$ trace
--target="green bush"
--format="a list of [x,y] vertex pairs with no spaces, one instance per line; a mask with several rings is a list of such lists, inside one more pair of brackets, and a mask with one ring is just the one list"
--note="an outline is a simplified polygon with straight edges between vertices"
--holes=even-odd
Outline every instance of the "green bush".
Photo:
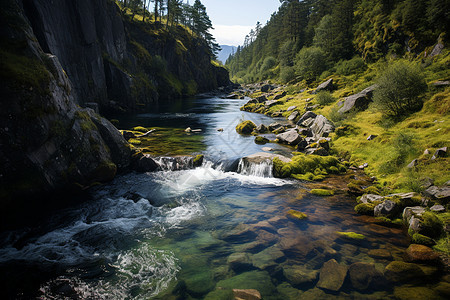
[[386,115],[395,119],[399,119],[421,109],[423,101],[418,97],[427,90],[427,85],[425,81],[423,73],[418,66],[408,62],[398,61],[386,69],[382,75],[377,80],[378,87],[374,92],[374,102]]
[[327,105],[334,102],[335,100],[335,99],[331,94],[330,92],[326,91],[321,91],[317,94],[316,99],[317,103],[321,105]]
[[409,163],[414,157],[418,155],[418,151],[416,147],[415,140],[415,136],[408,132],[399,132],[391,141],[392,146],[390,150],[385,153],[386,162],[380,165],[380,172],[387,174],[391,174],[396,172],[407,163]]
[[349,60],[342,60],[337,63],[335,67],[336,69],[336,73],[347,76],[353,74],[361,73],[366,70],[367,67],[364,61],[361,57],[357,56],[356,56]]
[[284,83],[287,83],[295,79],[295,69],[292,67],[282,67],[280,71],[280,81]]
[[303,79],[310,80],[315,80],[321,73],[327,69],[326,61],[326,57],[324,51],[319,48],[313,47],[308,48],[302,48],[299,52],[296,57],[295,64],[296,74],[300,76]]
[[262,73],[271,69],[276,66],[277,63],[275,58],[271,56],[270,56],[266,58],[265,58],[260,70],[261,72]]

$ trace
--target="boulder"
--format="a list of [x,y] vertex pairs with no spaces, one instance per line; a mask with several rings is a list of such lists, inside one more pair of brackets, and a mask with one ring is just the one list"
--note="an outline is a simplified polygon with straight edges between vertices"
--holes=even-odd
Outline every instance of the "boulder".
[[438,204],[434,205],[430,208],[431,211],[438,212],[444,212],[446,210],[444,206],[440,205],[436,205]]
[[239,271],[247,269],[251,266],[251,262],[249,254],[245,253],[233,253],[228,257],[227,262],[230,268],[235,271]]
[[241,123],[236,126],[236,131],[241,134],[251,134],[252,132],[256,127],[256,125],[251,121],[248,120]]
[[407,168],[411,169],[417,166],[418,162],[418,160],[416,159],[412,160],[407,166]]
[[274,86],[267,84],[265,86],[264,84],[261,88],[261,92],[266,93],[275,88],[274,87]]
[[324,148],[320,147],[316,148],[310,148],[306,149],[305,153],[309,155],[316,155],[323,156],[327,156],[329,155],[328,151]]
[[234,299],[237,300],[260,300],[262,299],[261,295],[259,291],[254,289],[233,289]]
[[269,128],[263,124],[261,124],[257,126],[255,130],[256,132],[261,133],[265,133],[269,131]]
[[446,201],[448,201],[450,198],[450,187],[448,186],[437,187],[435,186],[431,186],[422,193],[425,195],[425,196],[435,200]]
[[374,216],[377,217],[395,217],[399,210],[399,208],[396,203],[390,200],[387,200],[375,206],[374,211]]
[[268,107],[270,107],[278,103],[278,100],[269,100],[265,102],[265,106]]
[[275,150],[275,149],[268,147],[264,147],[263,146],[262,151],[270,152]]
[[309,111],[307,112],[301,116],[302,117],[298,120],[297,125],[302,125],[302,123],[306,120],[311,118],[314,119],[317,117],[317,116],[318,115],[313,112]]
[[278,140],[282,143],[284,143],[295,146],[296,145],[303,139],[297,132],[295,129],[292,129],[288,131],[280,134],[279,134],[276,136]]
[[431,159],[433,160],[438,158],[441,157],[445,157],[447,156],[447,152],[448,148],[446,147],[441,148],[437,149]]
[[376,270],[375,265],[373,264],[362,262],[357,262],[352,264],[349,268],[349,277],[353,287],[360,291],[364,291],[368,289],[373,285],[378,285],[384,280],[383,275],[380,271]]
[[416,264],[399,261],[394,261],[387,265],[385,269],[384,274],[387,280],[391,282],[409,282],[412,280],[421,278],[425,275],[421,268]]
[[306,127],[310,127],[314,122],[315,118],[309,118],[305,120],[301,123],[300,127],[301,126]]
[[298,106],[290,106],[287,110],[288,112],[291,111],[295,110],[297,107]]
[[271,153],[259,152],[242,158],[244,162],[254,164],[259,164],[266,161],[271,161],[276,157],[282,161],[283,162],[287,163],[291,162],[291,159],[281,155]]
[[155,162],[151,156],[147,154],[142,156],[138,159],[134,161],[133,165],[133,169],[137,171],[138,172],[152,172],[158,169],[159,165]]
[[268,128],[271,132],[283,130],[284,128],[285,127],[281,124],[276,122],[275,123],[271,123]]
[[333,79],[331,77],[330,79],[322,83],[316,88],[315,93],[317,93],[324,90],[331,91],[334,89],[333,83]]
[[434,251],[430,248],[426,246],[417,244],[411,244],[406,251],[405,255],[406,261],[411,262],[428,262],[437,261],[439,258],[439,254]]
[[369,87],[358,93],[345,98],[343,107],[340,108],[338,112],[342,114],[347,113],[353,110],[359,110],[359,111],[367,109],[368,106],[372,100],[373,91],[377,88],[377,85],[373,85]]
[[291,121],[295,121],[295,119],[299,116],[299,112],[297,111],[295,111],[289,115],[288,120]]
[[323,116],[319,115],[314,119],[314,123],[311,126],[311,130],[314,138],[317,140],[321,137],[326,137],[331,133],[334,131],[334,127],[333,123]]
[[316,282],[319,272],[318,270],[313,270],[306,267],[302,265],[287,265],[283,267],[283,274],[289,282],[293,285],[312,284]]
[[384,199],[384,197],[379,195],[371,194],[363,194],[365,195],[361,196],[360,201],[363,203],[371,203],[379,201],[383,201]]
[[275,95],[273,99],[274,100],[278,100],[286,96],[287,94],[285,91],[280,94]]
[[335,292],[339,291],[342,286],[347,275],[348,267],[344,265],[339,264],[335,259],[331,259],[325,263],[320,270],[319,281],[316,286],[322,289],[329,290]]
[[438,42],[434,47],[432,51],[429,56],[431,58],[440,54],[441,54],[441,53],[444,48],[444,44],[440,42]]
[[268,100],[266,96],[264,95],[260,96],[255,99],[258,103],[263,103],[267,101]]
[[412,218],[421,216],[426,211],[424,207],[420,206],[416,206],[414,207],[406,207],[403,211],[402,217],[404,222],[407,224],[409,224],[410,223]]

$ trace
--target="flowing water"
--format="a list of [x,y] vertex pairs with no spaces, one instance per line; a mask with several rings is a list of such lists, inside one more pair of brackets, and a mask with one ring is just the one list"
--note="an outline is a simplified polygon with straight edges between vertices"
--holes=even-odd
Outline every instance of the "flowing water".
[[[364,299],[372,297],[376,299],[392,297],[392,287],[387,282],[356,290],[348,277],[339,292],[324,291],[316,287],[319,271],[324,263],[332,259],[348,266],[357,262],[369,263],[381,272],[391,260],[401,260],[408,242],[401,229],[381,226],[372,218],[358,216],[353,212],[354,199],[339,191],[332,197],[311,196],[307,191],[313,186],[294,180],[272,178],[270,164],[247,166],[239,162],[239,158],[260,151],[263,146],[254,144],[252,136],[247,137],[236,134],[235,127],[241,119],[249,119],[258,124],[269,124],[274,121],[266,116],[240,112],[239,108],[247,100],[225,100],[217,98],[201,98],[182,103],[174,112],[161,108],[158,113],[137,115],[120,121],[130,127],[138,125],[165,127],[202,129],[200,141],[207,159],[202,166],[194,169],[175,171],[164,170],[152,173],[121,175],[109,184],[99,187],[91,192],[91,199],[78,206],[58,212],[54,217],[44,221],[37,227],[1,233],[0,266],[2,289],[7,298],[74,299],[227,299],[232,289],[257,289],[265,299],[329,299],[338,297]],[[351,232],[364,234],[367,238],[361,241],[342,238],[336,232]],[[308,214],[306,220],[296,220],[286,217],[291,208]],[[340,177],[334,177],[322,183],[339,188],[345,186]],[[267,144],[278,153],[289,155],[290,150],[275,144]]]

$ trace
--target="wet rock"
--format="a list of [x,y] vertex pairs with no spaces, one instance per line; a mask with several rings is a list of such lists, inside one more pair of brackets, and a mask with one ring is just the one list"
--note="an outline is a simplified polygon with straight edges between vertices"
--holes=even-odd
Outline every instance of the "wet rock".
[[256,98],[255,100],[259,103],[263,103],[267,101],[268,100],[266,96],[262,95],[262,96]]
[[287,265],[283,267],[283,274],[290,283],[294,285],[302,285],[306,284],[307,285],[314,284],[317,280],[319,272],[320,271],[316,270],[309,269],[302,265]]
[[439,258],[439,254],[434,251],[430,248],[426,246],[417,244],[411,244],[406,251],[405,256],[405,257],[408,262],[428,262],[437,261]]
[[296,300],[301,299],[302,293],[301,291],[297,289],[292,287],[289,283],[285,282],[284,282],[277,286],[277,293],[283,298],[281,299],[292,300]]
[[235,300],[260,300],[262,299],[261,295],[259,291],[254,289],[233,289],[233,293],[235,298]]
[[319,280],[316,286],[320,288],[336,292],[339,291],[343,284],[347,274],[348,267],[344,265],[339,264],[336,260],[332,259],[324,263],[320,271]]
[[391,252],[389,250],[385,249],[372,249],[368,251],[368,255],[372,257],[380,259],[391,260],[392,258]]
[[287,110],[288,112],[291,111],[295,110],[297,107],[298,106],[290,106]]
[[259,164],[263,162],[270,161],[272,161],[275,157],[279,159],[283,162],[287,163],[291,161],[291,159],[281,155],[270,153],[263,152],[260,152],[247,156],[241,159],[246,163],[255,164]]
[[278,135],[276,137],[281,143],[285,143],[293,146],[297,145],[303,138],[299,135],[295,129],[292,129],[288,131]]
[[311,119],[315,119],[318,116],[313,112],[310,111],[306,112],[306,113],[302,115],[302,117],[298,120],[297,125],[301,125],[302,123],[308,119],[313,118]]
[[312,134],[312,132],[310,128],[300,128],[299,130],[298,128],[298,133],[303,136],[310,137],[314,136]]
[[305,153],[311,155],[328,156],[329,154],[327,150],[321,147],[319,148],[310,148],[306,149]]
[[425,276],[425,275],[421,268],[416,264],[399,261],[392,261],[385,269],[384,274],[387,280],[391,282],[408,282],[415,279],[419,279]]
[[268,128],[272,132],[282,130],[284,129],[284,126],[282,124],[275,122],[276,123],[271,123]]
[[228,242],[232,243],[236,242],[237,243],[241,243],[247,241],[253,241],[256,236],[257,236],[255,232],[247,228],[245,228],[240,230],[238,229],[234,230],[223,235],[221,239]]
[[274,226],[279,227],[283,226],[284,225],[288,222],[288,219],[286,217],[282,216],[275,216],[268,220],[269,223]]
[[136,159],[133,163],[133,169],[137,171],[138,172],[152,172],[156,171],[159,167],[159,166],[151,156],[147,154],[142,156],[138,159]]
[[448,148],[446,147],[441,148],[437,149],[431,159],[434,160],[440,157],[445,157],[447,156],[447,152]]
[[360,262],[356,262],[351,265],[348,272],[352,286],[356,289],[360,291],[364,291],[368,289],[375,284],[380,284],[383,279],[383,275],[380,271],[376,270],[375,265],[370,263]]
[[243,273],[227,279],[218,282],[216,286],[217,288],[236,289],[254,289],[259,291],[260,293],[270,295],[274,294],[275,290],[275,286],[271,283],[271,278],[267,271],[261,271],[257,270]]
[[275,150],[274,148],[268,147],[264,147],[263,146],[262,151],[271,152]]
[[127,141],[132,138],[136,138],[136,136],[133,132],[129,131],[122,131],[122,134],[123,136]]
[[317,93],[324,90],[328,91],[332,91],[334,88],[333,84],[333,80],[331,77],[330,79],[322,83],[316,88],[315,93]]
[[242,122],[236,126],[236,131],[241,134],[251,134],[252,132],[256,127],[256,125],[251,121],[247,120],[247,121]]
[[257,268],[262,270],[267,269],[272,269],[277,266],[278,266],[279,262],[284,261],[285,257],[284,253],[277,247],[270,247],[258,253],[253,255],[251,259],[252,261],[253,266]]
[[293,113],[289,115],[288,120],[291,121],[295,121],[295,119],[299,116],[299,112],[298,111],[294,111]]
[[338,112],[342,114],[347,113],[353,110],[359,110],[359,111],[367,109],[367,108],[372,100],[373,91],[377,88],[377,85],[373,85],[356,94],[345,98],[343,107],[340,108]]
[[377,217],[393,217],[398,214],[399,210],[399,209],[398,205],[394,202],[390,200],[387,200],[375,206],[374,211],[374,216]]
[[263,124],[261,124],[257,126],[255,130],[256,132],[261,133],[265,133],[269,131],[269,128]]
[[248,269],[249,266],[251,266],[251,262],[249,254],[245,253],[233,253],[228,257],[227,262],[231,269],[235,271],[238,271]]
[[363,194],[365,195],[361,196],[360,201],[363,203],[371,203],[381,201],[385,200],[384,199],[384,197],[379,195],[373,194]]

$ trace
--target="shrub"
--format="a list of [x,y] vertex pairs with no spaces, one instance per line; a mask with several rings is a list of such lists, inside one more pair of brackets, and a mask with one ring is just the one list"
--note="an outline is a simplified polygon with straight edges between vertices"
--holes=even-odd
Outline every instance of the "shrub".
[[324,52],[319,48],[313,47],[308,48],[302,48],[299,52],[296,57],[295,65],[296,73],[303,79],[309,80],[311,81],[316,79],[322,72],[326,70],[326,57]]
[[287,83],[295,79],[295,69],[292,67],[282,67],[280,71],[280,81],[284,83]]
[[331,94],[330,92],[326,91],[321,91],[317,94],[316,99],[317,103],[321,105],[327,105],[334,102],[335,100],[335,99]]
[[367,67],[364,61],[361,57],[357,56],[356,56],[349,60],[342,60],[337,63],[335,67],[336,69],[336,73],[347,76],[353,74],[361,73],[361,72],[365,71],[366,67]]
[[426,91],[427,87],[424,77],[419,67],[410,63],[402,61],[400,61],[387,68],[377,81],[378,87],[374,92],[374,102],[386,115],[394,119],[398,119],[421,109],[423,102],[419,97],[419,96]]
[[270,56],[266,58],[265,58],[260,70],[261,72],[262,73],[271,69],[276,66],[277,63],[275,58],[271,56]]
[[391,150],[385,153],[387,161],[380,166],[380,170],[382,173],[391,174],[396,172],[400,167],[404,166],[405,163],[409,163],[410,159],[418,154],[418,152],[415,143],[415,136],[408,132],[399,132],[392,140],[392,145]]

